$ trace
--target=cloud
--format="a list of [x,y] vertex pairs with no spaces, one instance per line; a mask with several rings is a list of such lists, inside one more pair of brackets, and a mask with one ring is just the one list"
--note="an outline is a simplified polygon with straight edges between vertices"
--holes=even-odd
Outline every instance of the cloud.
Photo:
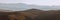
[[0,0],[0,3],[21,3],[32,4],[43,5],[60,5],[60,0]]

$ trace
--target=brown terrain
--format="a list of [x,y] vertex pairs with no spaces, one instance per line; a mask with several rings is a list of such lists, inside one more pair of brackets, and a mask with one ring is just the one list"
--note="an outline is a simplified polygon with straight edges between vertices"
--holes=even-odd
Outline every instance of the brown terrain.
[[0,20],[60,20],[60,10],[53,10],[45,11],[37,9],[27,9],[29,10],[19,11],[14,11],[6,10],[0,11]]

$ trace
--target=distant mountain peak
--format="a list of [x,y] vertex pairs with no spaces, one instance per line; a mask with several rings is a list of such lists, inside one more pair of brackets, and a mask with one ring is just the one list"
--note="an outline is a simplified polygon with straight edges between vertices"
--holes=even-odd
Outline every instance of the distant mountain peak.
[[27,10],[24,11],[41,11],[43,10],[35,9],[29,9]]
[[29,9],[26,10],[37,10],[39,9],[31,8]]

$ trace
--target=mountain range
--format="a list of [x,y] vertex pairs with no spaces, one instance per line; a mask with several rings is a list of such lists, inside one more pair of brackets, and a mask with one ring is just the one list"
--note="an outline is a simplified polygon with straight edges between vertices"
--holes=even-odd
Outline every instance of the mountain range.
[[16,11],[20,10],[18,11],[23,10],[35,8],[36,9],[48,10],[53,10],[60,9],[59,7],[60,7],[60,6],[55,6],[53,5],[54,6],[42,5],[36,5],[32,4],[30,5],[22,3],[16,3],[14,4],[10,3],[12,4],[0,3],[0,9],[3,9],[10,10]]

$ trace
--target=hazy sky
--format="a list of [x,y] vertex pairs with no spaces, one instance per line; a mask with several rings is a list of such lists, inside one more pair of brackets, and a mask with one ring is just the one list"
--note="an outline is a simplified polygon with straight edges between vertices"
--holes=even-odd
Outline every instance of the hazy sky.
[[[49,5],[52,6],[52,5],[59,5],[60,6],[60,0],[0,0],[0,3],[26,3],[26,4],[36,4],[36,5]],[[51,8],[50,7],[43,7],[43,9],[60,9],[60,7],[51,7]],[[22,7],[22,8],[30,8],[30,7]],[[39,7],[36,7],[37,8],[40,9]],[[13,7],[14,8],[14,7]],[[16,7],[17,8],[17,7]],[[32,8],[32,7],[31,8]],[[5,9],[5,8],[4,9]]]
[[43,5],[60,5],[60,0],[0,0],[0,3],[23,3],[32,4]]

